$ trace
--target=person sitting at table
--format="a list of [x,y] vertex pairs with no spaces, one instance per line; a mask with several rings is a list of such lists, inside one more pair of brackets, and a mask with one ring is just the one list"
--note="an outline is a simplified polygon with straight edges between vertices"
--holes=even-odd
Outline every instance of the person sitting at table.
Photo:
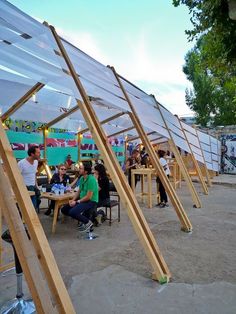
[[[131,156],[128,158],[125,165],[125,169],[128,175],[128,180],[130,187],[131,185],[131,170],[134,169],[138,168],[141,164],[141,161],[139,151],[136,149],[135,148],[132,152]],[[135,175],[135,187],[136,185],[138,180],[138,176]]]
[[85,163],[79,166],[79,172],[81,176],[80,181],[79,190],[75,195],[72,200],[70,200],[68,205],[64,206],[61,211],[64,215],[69,216],[77,220],[78,220],[79,224],[78,228],[80,232],[85,232],[90,229],[93,225],[92,221],[87,217],[93,216],[94,212],[96,212],[97,205],[98,201],[98,184],[96,179],[91,173],[92,169],[91,166]]
[[[98,203],[97,208],[106,206],[110,201],[110,193],[109,195],[110,185],[109,178],[108,178],[105,166],[102,164],[97,164],[94,168],[94,175],[98,182],[99,190],[99,199]],[[99,226],[101,224],[102,220],[105,221],[106,217],[104,212],[103,210],[99,210],[97,213],[96,217],[94,217],[95,221],[95,223],[97,222]]]
[[110,201],[109,188],[109,179],[107,175],[105,166],[102,164],[97,164],[94,168],[94,175],[98,182],[99,192],[99,199],[97,207],[102,207],[107,204],[106,203]]
[[[50,184],[63,184],[65,187],[69,181],[70,178],[69,177],[66,173],[66,166],[64,164],[60,164],[58,167],[58,173],[54,173],[50,181]],[[51,200],[50,204],[48,209],[44,214],[48,216],[51,214],[52,210],[54,210],[55,205],[55,201],[53,200]]]
[[65,165],[67,169],[71,169],[72,164],[76,163],[73,161],[72,162],[71,156],[72,155],[68,154],[65,162]]
[[[162,208],[170,206],[168,204],[168,198],[164,187],[159,177],[157,177],[157,183],[159,183],[160,202],[155,206],[158,206]],[[166,153],[162,150],[158,150],[157,154],[158,154],[159,159],[160,163],[162,166],[164,170],[167,177],[169,178],[170,172],[170,170],[167,162],[165,158],[164,157]]]
[[79,184],[81,176],[77,168],[75,174],[73,181],[70,183],[70,185],[72,189],[76,189],[79,188]]

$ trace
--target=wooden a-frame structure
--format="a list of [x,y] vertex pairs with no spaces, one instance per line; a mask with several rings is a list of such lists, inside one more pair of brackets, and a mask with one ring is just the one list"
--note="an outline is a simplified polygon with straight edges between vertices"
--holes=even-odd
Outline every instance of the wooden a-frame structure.
[[[20,260],[30,290],[39,313],[75,313],[74,309],[61,277],[52,253],[19,171],[17,164],[8,141],[2,124],[0,124],[0,154],[4,164],[5,173],[0,164],[0,188],[4,195],[0,200],[0,205],[10,230],[16,250]],[[46,129],[79,109],[83,116],[105,162],[107,168],[116,187],[133,226],[153,269],[153,278],[163,283],[168,281],[171,275],[153,235],[149,227],[128,183],[112,150],[107,137],[99,121],[91,104],[90,98],[87,94],[79,76],[60,38],[53,27],[47,25],[54,39],[59,50],[54,50],[55,54],[69,67],[61,70],[72,78],[77,90],[83,100],[76,99],[76,105],[67,112],[49,122],[44,130],[44,140],[46,145]],[[121,81],[121,76],[112,68],[115,79],[121,90],[125,99],[129,106],[129,115],[133,124],[148,152],[155,169],[167,191],[180,221],[182,229],[189,233],[192,229],[191,224],[172,186],[167,178],[150,141],[146,134],[133,104]],[[17,101],[17,106],[10,108],[15,111],[21,106],[38,90],[43,87],[44,83],[38,83]],[[14,192],[16,200],[7,192],[11,187]],[[17,201],[21,213],[19,213],[15,203]],[[28,230],[29,238],[25,229],[23,221]],[[8,116],[13,112],[9,111]]]
[[[0,125],[0,154],[3,161],[5,170],[0,165],[0,188],[4,195],[0,201],[0,206],[2,210],[10,231],[16,251],[18,255],[31,293],[35,303],[38,313],[75,313],[68,294],[65,287],[48,243],[21,176],[15,159],[3,127],[2,122]],[[146,254],[153,268],[153,278],[163,283],[169,281],[170,277],[170,272],[166,264],[154,237],[132,192],[113,152],[110,146],[92,107],[91,108],[90,101],[60,40],[53,27],[50,27],[62,55],[68,67],[70,73],[82,97],[83,103],[77,100],[77,104],[82,113],[97,144],[113,181],[127,211],[134,228],[144,248]],[[156,155],[142,128],[133,111],[132,118],[133,122],[146,144],[150,146],[150,154],[154,163],[158,169],[159,175],[165,180],[164,183],[168,190],[169,185],[162,168],[158,162]],[[178,214],[183,229],[187,231],[191,231],[192,227],[185,214],[183,218],[183,208],[182,212]],[[14,192],[21,213],[19,213],[16,206],[14,198],[8,192],[11,188]],[[173,196],[174,202],[179,206],[178,200],[173,190]],[[23,222],[27,227],[29,236],[28,238]],[[20,100],[21,105],[25,102],[25,98]],[[31,95],[36,91],[30,90]]]

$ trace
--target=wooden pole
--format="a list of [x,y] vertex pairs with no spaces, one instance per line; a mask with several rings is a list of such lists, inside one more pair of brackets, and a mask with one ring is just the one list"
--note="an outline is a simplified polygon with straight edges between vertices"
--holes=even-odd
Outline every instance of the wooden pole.
[[[45,235],[42,227],[27,190],[25,184],[21,175],[10,145],[1,122],[0,124],[0,154],[3,161],[6,172],[9,179],[22,215],[24,221],[27,226],[32,243],[37,253],[41,268],[44,272],[44,276],[52,295],[54,299],[53,301],[56,305],[60,313],[75,313],[74,309],[62,279],[53,255]],[[5,218],[8,213],[11,219],[12,210],[17,212],[11,205],[12,202],[10,202],[6,212],[4,212]],[[15,219],[13,219],[11,230],[12,232],[17,231],[19,227],[17,223],[15,225]],[[26,248],[22,253],[21,262],[24,256],[27,256],[27,249],[30,253],[30,248]],[[25,261],[26,265],[29,265],[30,261],[26,258]],[[37,277],[37,269],[35,269],[33,276]],[[4,208],[5,202],[1,206],[2,210]],[[31,279],[29,279],[28,284],[31,285]],[[51,313],[51,311],[46,311],[42,313]],[[37,302],[36,297],[33,296],[35,302]],[[33,271],[35,266],[30,266]],[[1,186],[1,192],[4,187],[5,186]],[[43,303],[44,298],[40,299]],[[7,222],[9,226],[9,220]],[[17,238],[17,235],[13,240]],[[17,250],[18,245],[16,245]]]
[[163,137],[156,137],[158,138],[150,139],[150,142],[153,142],[161,139]]
[[43,139],[44,151],[43,155],[45,160],[47,157],[47,140],[48,130],[47,128],[43,128]]
[[208,185],[210,188],[212,185],[212,184],[209,172],[207,168],[205,157],[202,149],[200,140],[198,134],[198,129],[197,131],[196,126],[193,126],[196,131],[197,138],[198,140],[199,146],[201,150],[204,162],[204,164],[203,164],[205,172]]
[[187,143],[188,143],[189,148],[191,152],[191,158],[195,168],[197,174],[199,179],[202,186],[202,187],[204,194],[208,195],[209,194],[207,186],[204,179],[198,163],[197,160],[196,160],[190,144],[188,140],[184,129],[181,121],[177,115],[175,116],[177,117],[181,127]]
[[[101,121],[100,122],[101,125],[111,121],[128,113],[126,112],[123,112],[119,113],[115,115]],[[82,134],[89,131],[89,128],[86,128],[82,130],[78,133]]]
[[142,124],[137,115],[136,111],[127,94],[120,80],[118,75],[113,67],[111,68],[124,95],[127,101],[132,112],[130,115],[132,121],[139,135],[141,140],[147,151],[150,157],[152,163],[157,173],[160,177],[161,181],[165,188],[169,196],[177,214],[182,226],[182,230],[188,232],[192,230],[192,226],[177,195],[166,175],[163,168],[160,163],[156,153],[145,132],[142,126]]
[[[139,134],[138,136],[136,136],[128,138],[128,141],[132,141],[136,140],[140,138]],[[156,133],[159,134],[155,131],[152,131],[145,134],[148,135],[146,136],[151,135]]]
[[159,111],[166,128],[167,132],[168,131],[170,138],[170,140],[168,141],[172,151],[174,154],[177,162],[179,166],[183,176],[186,182],[191,195],[192,196],[193,204],[194,207],[199,208],[201,207],[201,202],[199,197],[195,189],[192,181],[187,170],[182,158],[175,144],[171,133],[165,120],[161,110],[160,107],[159,103],[157,102],[155,98],[154,99],[156,102],[156,107]]
[[134,228],[144,248],[146,254],[154,270],[155,278],[161,282],[165,282],[169,280],[170,276],[169,270],[164,260],[150,229],[129,185],[128,184],[123,172],[111,147],[108,142],[107,137],[100,124],[88,97],[71,62],[61,41],[54,28],[49,26],[56,41],[60,51],[68,67],[72,77],[80,93],[84,103],[83,106],[79,103],[78,104],[93,137],[100,151],[104,161],[123,203],[124,207],[127,211]]
[[24,105],[32,96],[34,94],[39,91],[39,90],[45,86],[45,85],[41,83],[37,83],[23,96],[11,107],[1,116],[2,122],[3,122],[9,117],[16,111]]
[[116,136],[125,132],[127,132],[136,128],[133,126],[128,128],[127,128],[112,134],[108,135],[108,138]]
[[0,206],[3,211],[4,217],[7,223],[12,239],[13,243],[19,259],[22,268],[36,307],[38,313],[56,313],[56,309],[54,307],[53,300],[51,300],[51,296],[46,282],[40,269],[39,258],[38,260],[37,251],[33,246],[27,235],[22,221],[18,210],[16,206],[15,201],[11,192],[11,186],[8,177],[5,175],[1,164],[0,167],[0,192],[1,190]]
[[81,143],[83,135],[81,133],[77,133],[78,143],[78,164],[80,162],[81,158]]
[[66,112],[49,122],[43,127],[46,129],[48,129],[49,128],[60,121],[67,117],[78,110],[79,110],[78,106],[77,105],[75,106],[74,107],[70,109]]

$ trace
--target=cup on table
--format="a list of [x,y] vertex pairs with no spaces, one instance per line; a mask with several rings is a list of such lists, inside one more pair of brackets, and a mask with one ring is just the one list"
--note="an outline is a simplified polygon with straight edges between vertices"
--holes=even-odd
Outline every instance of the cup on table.
[[59,195],[59,190],[57,189],[55,189],[54,193],[57,195]]
[[42,193],[45,193],[46,191],[46,187],[42,187],[41,189]]
[[64,189],[60,189],[60,194],[63,195],[64,195]]

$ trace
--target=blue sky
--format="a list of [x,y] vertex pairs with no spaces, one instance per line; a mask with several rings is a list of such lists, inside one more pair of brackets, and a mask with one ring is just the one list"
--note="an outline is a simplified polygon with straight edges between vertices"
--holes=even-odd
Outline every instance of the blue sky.
[[191,28],[190,18],[187,9],[183,6],[176,8],[172,5],[172,0],[121,0],[117,1],[99,0],[69,0],[65,1],[47,0],[10,0],[10,2],[28,14],[42,21],[46,21],[54,26],[58,32],[82,50],[104,64],[113,65],[118,73],[130,80],[148,93],[155,94],[156,98],[173,113],[181,115],[190,113],[190,109],[185,104],[185,88],[192,87],[181,70],[184,63],[184,57],[188,50],[193,47],[193,43],[188,43],[184,30]]

